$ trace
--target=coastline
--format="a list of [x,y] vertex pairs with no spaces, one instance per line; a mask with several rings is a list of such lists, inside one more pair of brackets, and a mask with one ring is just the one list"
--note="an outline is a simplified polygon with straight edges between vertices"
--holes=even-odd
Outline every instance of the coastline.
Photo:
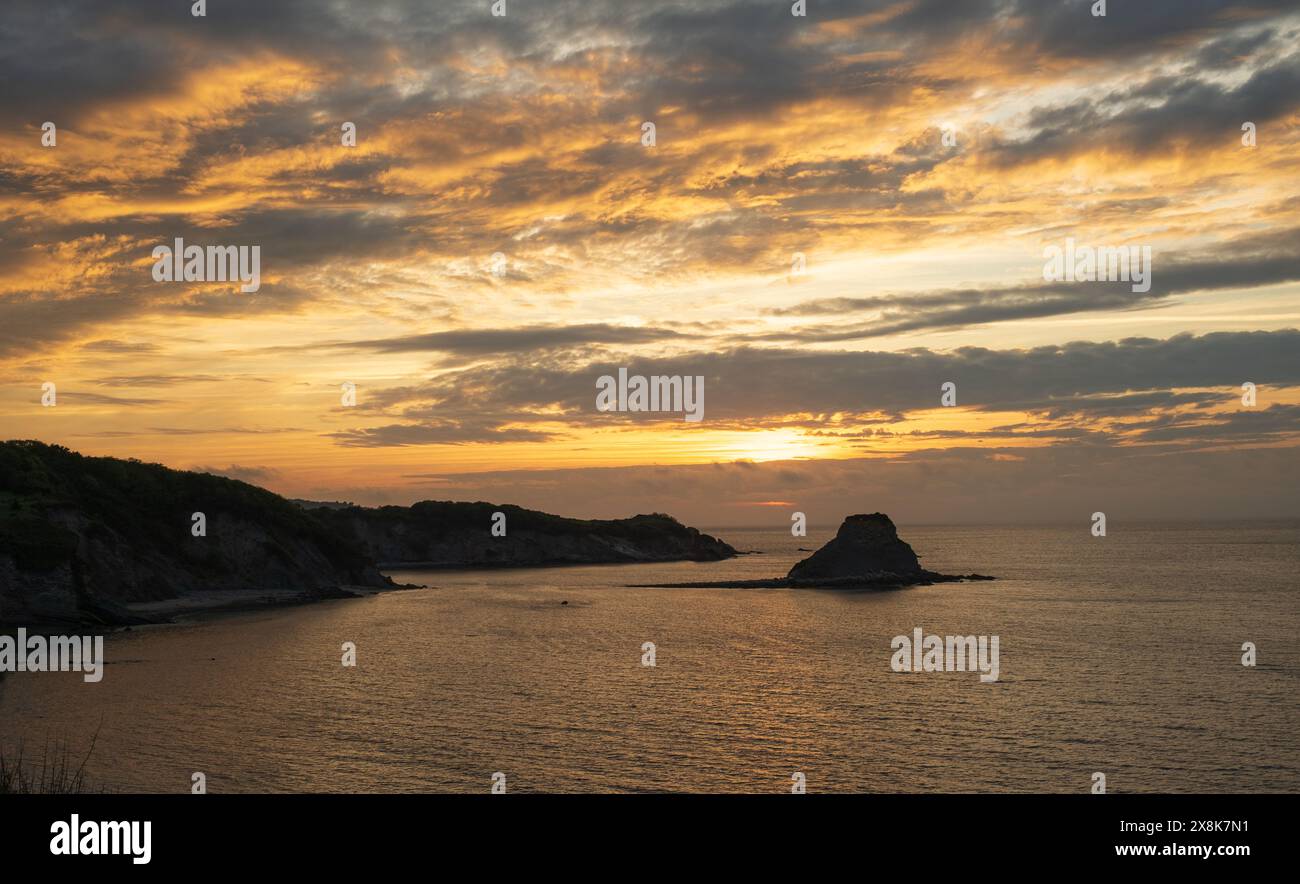
[[11,632],[21,626],[31,631],[52,634],[71,629],[87,631],[93,633],[108,633],[138,628],[173,624],[212,614],[233,613],[300,606],[325,601],[363,598],[382,593],[422,588],[419,584],[395,584],[385,587],[346,586],[331,590],[266,589],[210,590],[164,600],[119,604],[122,615],[110,622],[100,618],[34,620],[20,623],[0,623],[0,632]]
[[189,594],[183,597],[152,602],[132,603],[124,606],[131,614],[147,621],[144,625],[162,625],[208,614],[241,612],[306,605],[324,601],[363,598],[382,593],[417,588],[413,585],[396,585],[380,588],[356,586],[339,587],[335,590],[256,589],[240,590],[215,590]]
[[[56,618],[9,623],[0,621],[0,632],[13,630],[20,626],[49,633],[72,629],[100,632],[110,632],[137,627],[165,625],[211,614],[234,613],[306,605],[324,601],[363,598],[383,593],[430,587],[426,584],[396,582],[389,574],[406,571],[493,572],[538,569],[558,569],[593,566],[621,566],[654,563],[659,560],[631,561],[554,562],[523,565],[508,563],[449,563],[421,562],[377,563],[377,567],[390,582],[385,587],[348,584],[328,589],[273,589],[263,588],[204,590],[166,599],[144,602],[118,602],[99,606],[87,612],[90,616],[79,618]],[[664,562],[693,561],[689,559],[669,559]]]

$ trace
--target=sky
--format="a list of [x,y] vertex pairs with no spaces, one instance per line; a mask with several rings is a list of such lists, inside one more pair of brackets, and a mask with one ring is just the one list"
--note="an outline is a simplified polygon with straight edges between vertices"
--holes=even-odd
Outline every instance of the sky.
[[[794,511],[827,526],[854,512],[886,511],[902,523],[1053,521],[1276,518],[1300,515],[1300,12],[1282,0],[1110,0],[1102,17],[1084,0],[808,0],[804,16],[783,0],[525,0],[450,2],[209,2],[202,17],[186,2],[5,2],[0,33],[0,435],[228,475],[298,498],[404,504],[423,499],[486,500],[599,519],[662,511],[699,526],[788,525]],[[627,373],[703,378],[704,414],[597,410],[599,377]],[[259,248],[260,287],[249,293],[238,280],[157,281],[154,247],[184,243]],[[1044,258],[1071,240],[1077,247],[1150,249],[1150,282],[1050,278]]]

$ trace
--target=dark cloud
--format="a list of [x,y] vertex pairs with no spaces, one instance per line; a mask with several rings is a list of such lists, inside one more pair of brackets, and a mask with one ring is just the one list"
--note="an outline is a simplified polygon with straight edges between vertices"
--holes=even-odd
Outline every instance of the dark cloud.
[[128,407],[139,406],[151,406],[168,404],[168,400],[148,398],[121,397],[80,391],[60,391],[56,394],[59,407],[69,403],[74,405],[78,404],[124,406]]
[[354,341],[332,345],[339,348],[365,350],[381,353],[417,352],[447,352],[472,355],[490,355],[571,347],[590,344],[627,345],[679,339],[687,340],[694,336],[660,328],[591,324],[570,326],[537,326],[508,329],[470,329],[365,341]]
[[547,442],[559,437],[555,434],[521,428],[502,427],[483,420],[445,420],[414,424],[398,424],[350,430],[328,434],[340,444],[351,447],[399,447],[425,445],[451,445],[520,442]]
[[[775,315],[800,316],[842,315],[879,311],[880,317],[864,324],[805,328],[761,335],[765,340],[846,341],[927,329],[950,329],[991,322],[1120,309],[1153,304],[1179,294],[1224,289],[1244,289],[1300,280],[1300,229],[1258,235],[1215,247],[1211,256],[1203,258],[1153,253],[1150,291],[1134,292],[1132,282],[1084,282],[1036,284],[980,289],[968,289],[863,298],[819,299],[770,311]],[[1102,245],[1142,245],[1138,243],[1106,243]]]
[[1132,427],[1141,442],[1200,442],[1261,443],[1277,441],[1293,441],[1300,430],[1300,406],[1287,404],[1274,404],[1256,409],[1245,409],[1209,416],[1168,415],[1137,424]]
[[80,349],[89,352],[99,352],[115,354],[141,354],[154,353],[161,349],[158,344],[147,342],[126,342],[110,339],[87,342],[81,345]]
[[94,382],[103,386],[118,387],[149,387],[182,385],[190,383],[201,383],[222,381],[228,379],[223,377],[208,375],[121,375],[98,378]]
[[[406,503],[421,499],[500,500],[580,518],[613,518],[664,510],[696,526],[728,538],[727,526],[754,525],[789,528],[791,511],[804,511],[810,524],[832,531],[849,513],[887,511],[900,525],[1009,522],[1077,525],[1080,544],[1088,544],[1091,513],[1105,510],[1111,527],[1146,520],[1184,520],[1197,513],[1219,519],[1296,518],[1300,490],[1300,462],[1292,448],[1257,448],[1245,456],[1233,451],[1188,451],[1174,458],[1142,447],[1118,447],[1091,441],[1057,443],[1050,448],[1006,447],[995,442],[979,445],[973,440],[966,446],[919,451],[900,456],[802,462],[733,462],[691,466],[642,466],[589,469],[510,470],[433,476],[424,484],[416,483],[395,499],[386,491],[346,489],[345,496],[367,502]],[[755,506],[770,499],[791,501],[788,508]],[[343,490],[321,489],[325,497]],[[923,557],[932,550],[917,546]]]
[[[629,353],[622,362],[607,357],[593,362],[511,358],[442,375],[424,384],[376,391],[367,396],[382,412],[421,422],[338,435],[350,444],[411,444],[402,433],[430,442],[455,441],[477,433],[487,440],[503,440],[499,426],[514,422],[561,421],[580,426],[651,420],[680,420],[680,415],[598,413],[595,406],[596,379],[626,365],[629,374],[691,375],[705,377],[705,426],[755,428],[783,424],[784,415],[812,415],[797,422],[803,428],[829,426],[831,415],[863,415],[881,422],[896,422],[899,415],[938,408],[942,383],[956,383],[958,406],[985,411],[1022,410],[1041,414],[1043,419],[1070,420],[1090,429],[1105,416],[1139,416],[1160,408],[1230,406],[1246,380],[1265,388],[1300,386],[1300,330],[1281,331],[1179,335],[1168,339],[1130,338],[1115,342],[1078,342],[1019,351],[967,347],[944,353],[917,348],[900,352],[815,351],[744,347],[721,352],[694,352],[655,362]],[[482,413],[485,425],[447,423],[444,414]],[[1221,390],[1214,394],[1173,392],[1187,387]],[[515,440],[526,441],[532,431],[517,430]],[[1262,393],[1260,407],[1270,404]]]
[[983,159],[1001,167],[1047,158],[1065,158],[1091,151],[1153,156],[1191,147],[1229,147],[1240,143],[1242,122],[1251,121],[1259,128],[1288,117],[1300,106],[1300,53],[1294,52],[1255,72],[1237,87],[1191,77],[1159,77],[1121,91],[1082,99],[1068,105],[1038,108],[1029,115],[1028,124],[1036,133],[1026,139],[999,143],[982,154]]
[[1137,59],[1199,42],[1225,28],[1253,26],[1281,13],[1294,12],[1292,0],[1145,0],[1136,3],[1110,2],[1104,18],[1091,15],[1092,0],[1015,0],[1002,5],[1014,23],[1012,31],[1028,54],[1084,59]]
[[[51,345],[127,317],[174,313],[225,316],[297,310],[332,293],[289,282],[271,283],[258,299],[199,292],[184,298],[140,283],[139,247],[172,239],[263,246],[264,272],[286,280],[389,260],[434,264],[500,250],[512,255],[511,278],[564,288],[565,277],[603,252],[654,254],[642,264],[614,268],[634,279],[658,279],[687,271],[770,266],[793,245],[881,230],[907,238],[932,233],[971,195],[914,183],[955,157],[940,150],[934,132],[906,133],[892,154],[829,159],[800,157],[759,137],[721,142],[712,137],[725,123],[780,124],[792,107],[841,102],[865,117],[939,95],[958,101],[988,84],[961,69],[962,52],[977,46],[1012,78],[1053,59],[1129,63],[1157,54],[1182,64],[1136,70],[1122,89],[1030,111],[1022,138],[992,137],[975,162],[995,168],[1094,150],[1159,156],[1172,150],[1232,143],[1244,118],[1266,127],[1288,118],[1300,101],[1294,4],[1267,0],[1116,3],[1105,18],[1093,18],[1087,0],[920,0],[910,3],[823,0],[799,20],[784,2],[705,0],[683,5],[557,0],[542,10],[522,2],[497,19],[480,0],[433,4],[404,0],[371,3],[363,13],[343,4],[225,0],[200,19],[172,0],[113,3],[11,0],[0,24],[0,110],[27,127],[53,117],[75,132],[90,113],[154,101],[196,78],[254,60],[291,60],[322,73],[305,88],[278,100],[253,88],[236,111],[185,122],[165,118],[149,134],[184,144],[183,153],[143,176],[113,179],[92,168],[79,177],[18,155],[0,156],[0,194],[46,198],[84,193],[119,200],[204,192],[237,195],[247,182],[204,183],[211,170],[242,159],[336,142],[340,119],[357,121],[364,139],[391,126],[410,130],[402,148],[302,163],[267,174],[245,204],[222,210],[216,230],[202,210],[79,221],[21,217],[0,222],[0,272],[31,264],[43,246],[101,236],[124,242],[122,252],[82,259],[113,271],[60,292],[12,291],[0,303],[0,355]],[[1136,298],[1116,287],[918,293],[861,305],[886,312],[867,326],[808,329],[806,341],[831,341],[1157,302],[1201,279],[1208,288],[1291,280],[1290,255],[1250,257],[1231,279],[1229,262],[1159,267],[1154,293]],[[432,194],[392,176],[424,165],[467,168]],[[1100,201],[1089,210],[1093,220],[1165,208],[1168,196]],[[575,120],[589,125],[571,152],[526,152]],[[520,241],[521,212],[554,201],[573,205]],[[700,204],[688,218],[664,217],[643,204],[660,195]],[[656,115],[663,149],[646,152],[628,127]],[[493,76],[466,69],[465,57],[498,51],[508,62]],[[544,77],[548,71],[599,76],[601,89]],[[490,279],[443,270],[459,282],[491,287]],[[981,224],[976,214],[953,225],[970,231]],[[520,157],[497,158],[504,148],[520,148]],[[935,62],[952,55],[951,72]]]

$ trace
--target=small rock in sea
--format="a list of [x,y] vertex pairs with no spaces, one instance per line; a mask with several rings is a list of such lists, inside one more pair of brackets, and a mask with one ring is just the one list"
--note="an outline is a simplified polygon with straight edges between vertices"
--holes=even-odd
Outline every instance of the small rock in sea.
[[911,546],[900,539],[894,525],[888,516],[882,513],[851,515],[844,520],[835,537],[810,557],[795,564],[786,576],[790,579],[815,580],[819,579],[855,577],[880,572],[887,572],[906,577],[924,573]]
[[899,538],[892,520],[883,513],[851,515],[844,520],[835,537],[810,556],[796,563],[784,578],[666,584],[650,584],[654,586],[691,587],[774,588],[884,589],[968,580],[991,580],[995,578],[982,575],[946,575],[924,569],[911,546]]

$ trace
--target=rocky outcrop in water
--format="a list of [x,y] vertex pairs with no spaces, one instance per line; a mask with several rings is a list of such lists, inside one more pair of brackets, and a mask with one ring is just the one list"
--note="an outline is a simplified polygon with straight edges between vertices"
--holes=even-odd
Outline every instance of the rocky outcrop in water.
[[889,573],[904,577],[925,574],[911,545],[899,539],[896,528],[888,516],[882,513],[851,515],[842,523],[835,538],[807,558],[793,566],[786,577],[793,581],[806,581],[849,578]]
[[899,538],[892,520],[883,513],[849,515],[841,525],[835,537],[809,557],[795,564],[785,577],[754,580],[653,584],[654,586],[744,588],[797,588],[882,589],[956,581],[995,579],[982,575],[945,575],[922,568],[911,546]]

